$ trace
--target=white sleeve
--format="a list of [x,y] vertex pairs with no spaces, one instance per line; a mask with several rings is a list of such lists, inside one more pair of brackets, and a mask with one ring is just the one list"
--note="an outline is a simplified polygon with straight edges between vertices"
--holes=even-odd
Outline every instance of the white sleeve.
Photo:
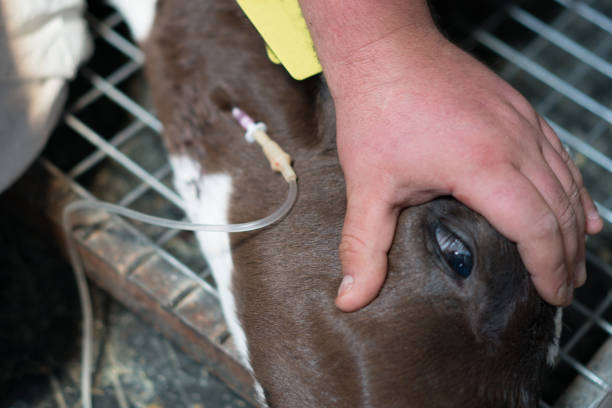
[[41,151],[63,108],[66,93],[67,81],[74,77],[79,66],[90,54],[92,48],[86,23],[83,17],[84,0],[0,0],[0,192],[18,177]]

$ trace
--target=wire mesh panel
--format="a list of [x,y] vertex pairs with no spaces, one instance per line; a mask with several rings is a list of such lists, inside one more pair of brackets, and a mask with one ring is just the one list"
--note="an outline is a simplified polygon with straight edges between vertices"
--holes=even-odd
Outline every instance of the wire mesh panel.
[[[491,62],[493,69],[525,95],[542,116],[546,118],[568,148],[605,220],[604,232],[587,241],[588,283],[576,292],[576,300],[565,312],[559,365],[550,373],[541,405],[545,407],[599,407],[612,389],[612,293],[609,289],[612,277],[612,193],[612,17],[612,1],[543,0],[510,5],[475,25],[468,21],[464,44],[479,56]],[[87,16],[96,37],[96,53],[73,85],[71,99],[64,119],[45,154],[47,160],[95,197],[151,214],[179,219],[184,218],[182,200],[172,188],[170,170],[160,136],[163,127],[152,112],[142,71],[143,54],[130,39],[120,16],[110,9],[102,8]],[[165,308],[170,314],[191,316],[200,312],[185,300],[198,295],[194,288],[204,288],[214,294],[214,283],[192,233],[167,230],[129,221],[130,229],[145,238],[147,249],[127,272],[134,283],[145,278],[139,273],[145,264],[157,262],[148,253],[155,253],[187,280],[183,288],[170,296]],[[219,346],[231,347],[226,330],[213,334]]]

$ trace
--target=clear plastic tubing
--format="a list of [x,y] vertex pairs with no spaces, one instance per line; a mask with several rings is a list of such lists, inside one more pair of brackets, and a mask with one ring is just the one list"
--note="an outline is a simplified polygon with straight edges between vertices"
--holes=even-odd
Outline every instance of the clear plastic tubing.
[[153,216],[135,211],[128,208],[101,201],[87,200],[81,200],[70,203],[64,211],[64,222],[67,222],[66,216],[76,211],[87,209],[96,209],[103,210],[132,219],[149,224],[167,228],[194,231],[229,232],[245,232],[260,229],[269,226],[284,217],[292,207],[297,197],[297,182],[293,180],[288,183],[289,187],[287,198],[279,208],[269,215],[258,220],[248,222],[233,224],[200,224],[187,221],[179,221]]

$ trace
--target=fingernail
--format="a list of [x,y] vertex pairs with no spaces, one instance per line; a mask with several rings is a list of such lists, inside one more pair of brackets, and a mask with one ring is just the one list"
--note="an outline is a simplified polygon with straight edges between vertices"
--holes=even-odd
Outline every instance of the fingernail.
[[565,283],[558,289],[557,294],[557,300],[562,304],[566,304],[569,302],[570,298],[570,292],[574,289],[570,287],[569,283]]
[[601,217],[597,209],[595,208],[587,214],[588,219],[593,220],[597,220],[601,218]]
[[576,272],[574,279],[574,287],[578,287],[582,286],[585,282],[587,277],[586,270],[585,262],[583,261],[579,263],[577,267]]
[[350,291],[353,285],[354,281],[353,277],[349,275],[345,275],[342,281],[338,291],[338,297],[341,297]]

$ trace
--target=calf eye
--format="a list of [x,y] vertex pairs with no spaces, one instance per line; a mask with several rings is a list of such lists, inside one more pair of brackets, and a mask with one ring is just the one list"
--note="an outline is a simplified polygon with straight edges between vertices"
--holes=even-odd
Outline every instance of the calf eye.
[[438,225],[435,230],[435,235],[437,243],[447,265],[459,275],[464,278],[467,278],[471,272],[473,264],[473,258],[472,254],[465,244],[454,234],[442,225]]

